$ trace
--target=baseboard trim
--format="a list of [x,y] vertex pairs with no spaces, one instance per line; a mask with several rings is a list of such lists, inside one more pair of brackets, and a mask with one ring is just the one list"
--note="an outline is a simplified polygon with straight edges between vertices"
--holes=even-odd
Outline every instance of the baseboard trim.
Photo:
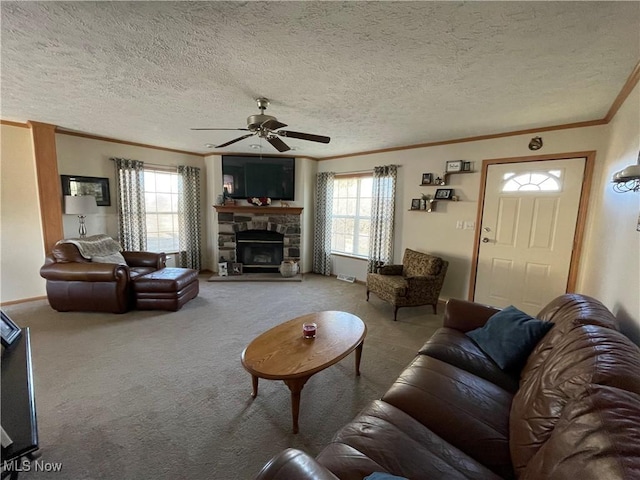
[[47,296],[37,296],[39,297],[34,297],[4,302],[0,302],[0,307],[1,307],[18,304],[47,299]]

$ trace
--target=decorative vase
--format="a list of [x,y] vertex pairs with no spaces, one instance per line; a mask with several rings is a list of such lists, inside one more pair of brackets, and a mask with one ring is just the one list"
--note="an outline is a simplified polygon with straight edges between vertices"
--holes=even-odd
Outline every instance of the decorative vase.
[[283,277],[292,277],[298,274],[299,268],[298,264],[293,261],[282,261],[279,270]]

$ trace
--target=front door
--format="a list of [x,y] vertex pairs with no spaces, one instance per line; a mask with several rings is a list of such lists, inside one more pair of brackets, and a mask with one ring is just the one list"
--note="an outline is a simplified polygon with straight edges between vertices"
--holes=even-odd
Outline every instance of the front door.
[[532,315],[537,314],[550,300],[566,292],[586,163],[586,158],[569,159],[488,165],[487,170],[474,294],[474,301],[502,308],[511,305]]

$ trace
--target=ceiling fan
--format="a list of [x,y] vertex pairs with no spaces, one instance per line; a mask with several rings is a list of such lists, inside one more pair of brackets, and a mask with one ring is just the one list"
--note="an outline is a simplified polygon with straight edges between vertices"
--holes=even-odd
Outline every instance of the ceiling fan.
[[267,98],[261,97],[256,99],[260,113],[255,115],[250,115],[247,119],[247,128],[193,128],[190,130],[235,130],[252,132],[234,139],[228,142],[216,146],[213,148],[222,148],[255,135],[266,140],[281,153],[290,150],[289,146],[278,137],[287,137],[322,143],[328,144],[330,141],[330,137],[286,130],[281,130],[286,124],[280,122],[273,116],[267,115],[264,113],[270,102]]

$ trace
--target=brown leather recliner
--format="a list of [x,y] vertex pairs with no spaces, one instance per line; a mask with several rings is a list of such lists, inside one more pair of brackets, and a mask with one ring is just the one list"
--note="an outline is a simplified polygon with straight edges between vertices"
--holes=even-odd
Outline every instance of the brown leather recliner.
[[81,255],[76,245],[69,243],[60,243],[55,246],[50,254],[46,256],[45,263],[40,270],[40,275],[47,280],[46,285],[47,296],[51,307],[58,311],[97,311],[117,313],[123,313],[132,308],[134,301],[131,279],[165,268],[166,256],[162,253],[121,251],[127,265],[92,262]]

